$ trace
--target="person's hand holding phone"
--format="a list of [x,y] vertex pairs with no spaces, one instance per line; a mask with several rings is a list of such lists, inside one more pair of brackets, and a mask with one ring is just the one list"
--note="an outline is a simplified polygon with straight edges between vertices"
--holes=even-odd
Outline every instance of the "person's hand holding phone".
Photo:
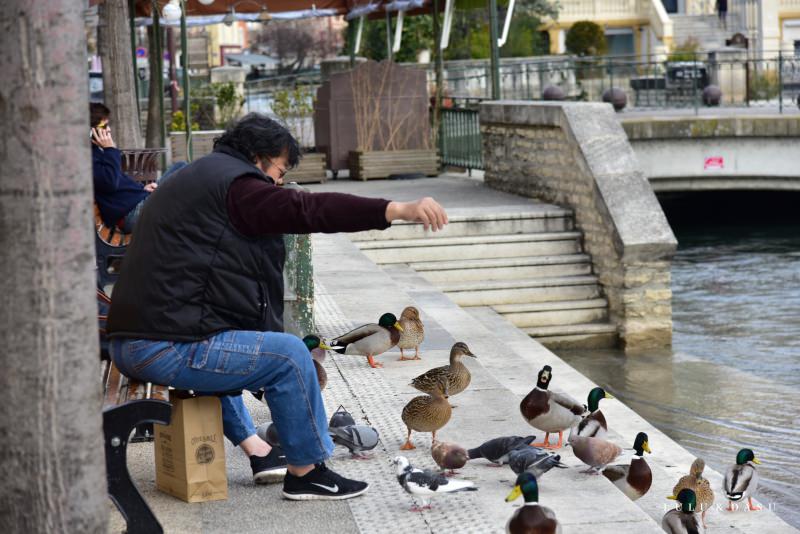
[[110,128],[101,123],[98,127],[91,129],[92,135],[92,142],[101,147],[102,148],[116,147],[110,131]]

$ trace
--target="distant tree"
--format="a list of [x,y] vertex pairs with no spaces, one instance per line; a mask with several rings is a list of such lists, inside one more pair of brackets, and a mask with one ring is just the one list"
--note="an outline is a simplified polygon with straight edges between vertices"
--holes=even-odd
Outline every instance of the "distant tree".
[[[3,82],[0,86],[0,135],[2,139],[0,175],[0,341],[0,448],[0,523],[3,533],[106,533],[109,512],[102,431],[97,312],[95,284],[87,71],[83,3],[72,0],[5,0],[0,15]],[[130,47],[125,62],[130,69]]]
[[593,56],[606,54],[607,48],[607,43],[603,28],[594,22],[590,21],[578,21],[568,31],[566,35],[565,42],[566,49],[573,54],[580,56]]
[[[433,46],[433,18],[427,14],[404,18],[400,50],[392,56],[396,62],[416,62],[419,51],[426,50],[431,50]],[[377,61],[387,58],[386,21],[377,20],[366,20],[362,32],[360,56]],[[349,54],[350,46],[350,36],[346,31],[342,54]],[[393,40],[396,20],[396,15],[392,20],[392,38]],[[353,24],[358,24],[354,20]]]
[[329,31],[327,19],[306,19],[295,21],[273,21],[263,27],[256,37],[256,48],[266,53],[280,61],[279,72],[284,74],[296,72],[309,68],[323,59],[336,55],[342,46],[342,37],[340,31]]
[[132,55],[128,0],[106,0],[98,5],[99,24],[98,29],[98,44],[103,70],[104,103],[111,109],[112,129],[117,146],[124,148],[141,148],[143,143],[141,132]]

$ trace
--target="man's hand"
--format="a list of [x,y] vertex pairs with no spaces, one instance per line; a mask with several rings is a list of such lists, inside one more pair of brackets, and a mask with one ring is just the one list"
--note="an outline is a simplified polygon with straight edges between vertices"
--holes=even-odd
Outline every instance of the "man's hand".
[[159,185],[155,182],[150,182],[144,186],[144,190],[149,193],[152,193],[158,186]]
[[434,231],[441,230],[448,222],[447,214],[442,206],[430,197],[425,197],[419,200],[411,202],[397,202],[393,201],[389,203],[386,209],[386,216],[387,222],[392,222],[395,220],[404,220],[414,222],[421,222],[426,230],[429,228]]
[[92,142],[99,146],[103,148],[115,147],[115,144],[111,135],[110,128],[96,129],[98,128],[92,128]]

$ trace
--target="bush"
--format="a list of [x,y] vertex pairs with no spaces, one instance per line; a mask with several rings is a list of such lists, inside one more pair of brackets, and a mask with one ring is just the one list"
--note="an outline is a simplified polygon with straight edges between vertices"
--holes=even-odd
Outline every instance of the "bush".
[[774,70],[759,72],[757,71],[751,74],[748,90],[750,99],[755,100],[770,100],[777,97],[780,92],[778,77],[778,73]]
[[[179,110],[172,113],[170,127],[170,132],[186,132],[186,121],[183,112]],[[192,131],[196,131],[200,129],[198,122],[192,121]],[[196,111],[197,107],[196,105],[192,105],[192,112]]]
[[697,53],[700,47],[699,41],[692,37],[690,37],[682,43],[674,47],[667,60],[671,62],[686,61],[692,61],[697,59]]
[[593,55],[602,55],[606,53],[607,49],[607,43],[603,28],[599,25],[591,21],[578,21],[567,32],[565,43],[567,50],[573,54],[580,56]]

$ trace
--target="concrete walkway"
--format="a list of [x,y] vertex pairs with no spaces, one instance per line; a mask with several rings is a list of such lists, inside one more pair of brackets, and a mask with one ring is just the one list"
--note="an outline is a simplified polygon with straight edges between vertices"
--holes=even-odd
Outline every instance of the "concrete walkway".
[[[338,450],[330,465],[344,474],[368,480],[372,486],[367,496],[349,501],[294,503],[280,499],[280,486],[254,487],[247,460],[239,451],[227,446],[229,497],[228,501],[188,505],[154,489],[152,444],[132,444],[129,463],[133,476],[167,532],[385,532],[487,533],[504,531],[507,519],[520,504],[503,502],[515,478],[509,467],[491,468],[482,459],[468,464],[458,476],[474,480],[480,491],[441,497],[428,512],[414,513],[407,510],[415,501],[399,487],[390,462],[405,439],[405,427],[399,418],[403,405],[418,393],[408,385],[411,378],[434,366],[445,365],[451,344],[464,340],[479,358],[466,362],[474,375],[470,388],[450,401],[457,406],[449,423],[440,433],[441,439],[473,448],[488,438],[512,434],[538,434],[519,415],[518,402],[533,387],[538,370],[545,364],[553,366],[552,388],[583,399],[594,384],[550,352],[488,309],[463,310],[405,265],[382,269],[371,262],[343,235],[315,235],[314,258],[316,289],[315,315],[320,335],[331,337],[368,322],[375,322],[380,314],[389,311],[398,314],[407,304],[419,307],[426,327],[426,339],[421,349],[422,361],[399,362],[396,350],[376,358],[385,365],[384,369],[370,369],[365,358],[335,355],[325,361],[330,381],[323,395],[330,414],[339,404],[381,432],[381,443],[370,460],[351,460],[345,450]],[[648,432],[653,453],[646,458],[655,475],[650,493],[634,504],[603,477],[579,474],[579,463],[568,447],[559,452],[570,469],[550,471],[540,479],[540,502],[554,509],[566,532],[629,533],[657,532],[673,483],[687,471],[693,456],[618,401],[605,401],[602,407],[610,427],[610,439],[624,447],[631,447],[637,431]],[[310,187],[316,191],[341,191],[403,200],[429,194],[442,201],[451,213],[505,211],[547,208],[530,200],[491,191],[478,181],[452,175],[436,179],[368,182],[337,181]],[[708,513],[709,532],[796,532],[769,511],[730,513],[712,510]],[[406,455],[415,466],[432,468],[429,433],[411,436],[418,448]],[[249,403],[257,423],[270,419],[265,405],[253,401]],[[708,473],[721,508],[720,474]],[[120,532],[124,526],[115,510],[110,532]]]

